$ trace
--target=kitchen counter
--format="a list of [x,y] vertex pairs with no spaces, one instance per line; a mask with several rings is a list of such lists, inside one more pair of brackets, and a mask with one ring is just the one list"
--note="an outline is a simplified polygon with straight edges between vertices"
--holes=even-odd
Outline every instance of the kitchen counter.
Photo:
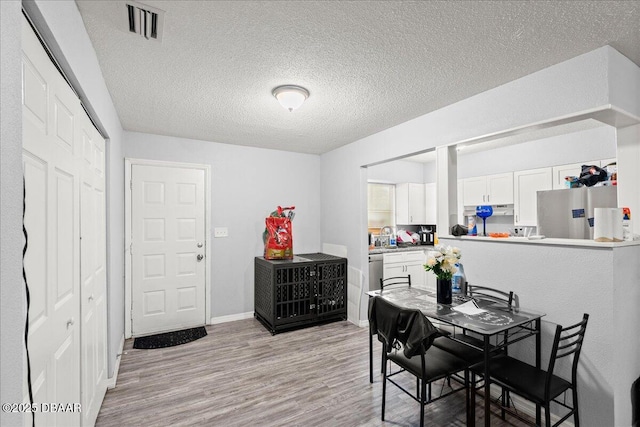
[[485,236],[440,236],[440,244],[449,245],[456,245],[455,241],[474,241],[491,242],[511,244],[546,245],[584,247],[588,247],[606,249],[617,248],[631,246],[636,246],[640,245],[640,240],[617,242],[597,242],[593,240],[585,239],[548,238],[533,240],[523,237],[494,238]]
[[376,247],[373,249],[369,249],[369,254],[375,254],[392,253],[397,252],[420,251],[429,250],[434,247],[430,245],[416,245],[412,246],[407,246],[395,248]]

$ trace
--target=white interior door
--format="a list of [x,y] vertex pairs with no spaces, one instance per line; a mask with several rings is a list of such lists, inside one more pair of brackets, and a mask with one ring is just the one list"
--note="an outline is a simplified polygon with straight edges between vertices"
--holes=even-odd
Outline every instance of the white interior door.
[[138,336],[205,325],[205,275],[206,271],[205,248],[205,172],[201,169],[152,165],[131,165],[131,216],[132,324],[132,335]]
[[[28,234],[24,265],[30,292],[29,327],[28,343],[30,351],[31,375],[35,403],[80,403],[80,333],[79,310],[80,306],[79,269],[79,171],[77,159],[79,147],[74,137],[74,123],[81,108],[79,100],[63,80],[47,56],[29,25],[23,20],[22,31],[23,55],[22,59],[23,137],[23,163],[25,182],[25,213],[24,224]],[[36,412],[36,425],[67,426],[80,425],[80,412]],[[31,414],[26,414],[25,423],[31,425]]]
[[105,181],[105,142],[84,113],[77,118],[77,139],[81,148],[80,218],[81,244],[81,350],[82,370],[81,374],[82,416],[83,425],[94,425],[107,387],[107,334],[106,321],[107,317],[106,276],[106,232]]

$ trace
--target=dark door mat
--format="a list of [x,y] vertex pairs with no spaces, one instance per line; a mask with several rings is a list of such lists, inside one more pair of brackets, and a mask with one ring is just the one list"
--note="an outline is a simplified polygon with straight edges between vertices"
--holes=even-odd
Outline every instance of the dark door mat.
[[136,338],[134,341],[133,348],[140,349],[152,349],[169,347],[184,344],[201,338],[207,335],[205,327],[198,327],[194,328],[171,332]]

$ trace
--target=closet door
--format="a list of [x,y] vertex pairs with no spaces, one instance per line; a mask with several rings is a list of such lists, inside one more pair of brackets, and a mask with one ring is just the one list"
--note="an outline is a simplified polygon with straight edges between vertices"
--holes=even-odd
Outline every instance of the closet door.
[[[28,236],[24,264],[30,290],[29,329],[29,346],[35,404],[72,404],[73,411],[38,411],[35,416],[37,425],[66,426],[94,425],[106,390],[107,378],[106,253],[105,142],[89,119],[76,96],[53,65],[27,22],[23,19],[23,95],[23,164],[25,180],[25,226]],[[31,425],[31,414],[26,414],[24,424]]]
[[81,380],[83,425],[94,425],[106,390],[107,378],[106,341],[106,264],[105,145],[104,140],[95,129],[87,116],[83,115],[77,122],[77,133],[81,148],[80,216],[81,254],[81,355],[82,365]]
[[[74,128],[78,113],[82,111],[79,101],[52,64],[29,25],[23,20],[22,94],[23,102],[23,162],[25,185],[25,204],[24,223],[27,234],[27,248],[24,258],[24,266],[30,291],[29,328],[28,340],[34,401],[38,405],[56,403],[80,403],[80,319],[79,208],[79,170],[77,160],[79,146],[74,134]],[[60,412],[38,412],[34,414],[36,425],[67,426],[80,425],[80,411]],[[31,414],[25,414],[26,425],[31,425]]]

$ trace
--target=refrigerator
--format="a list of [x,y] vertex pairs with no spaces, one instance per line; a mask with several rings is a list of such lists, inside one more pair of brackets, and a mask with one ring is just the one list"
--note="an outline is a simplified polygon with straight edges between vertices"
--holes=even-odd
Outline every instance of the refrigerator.
[[600,187],[585,187],[544,191],[537,191],[537,233],[551,238],[593,239],[593,226],[594,208],[618,208],[617,186],[602,186]]

